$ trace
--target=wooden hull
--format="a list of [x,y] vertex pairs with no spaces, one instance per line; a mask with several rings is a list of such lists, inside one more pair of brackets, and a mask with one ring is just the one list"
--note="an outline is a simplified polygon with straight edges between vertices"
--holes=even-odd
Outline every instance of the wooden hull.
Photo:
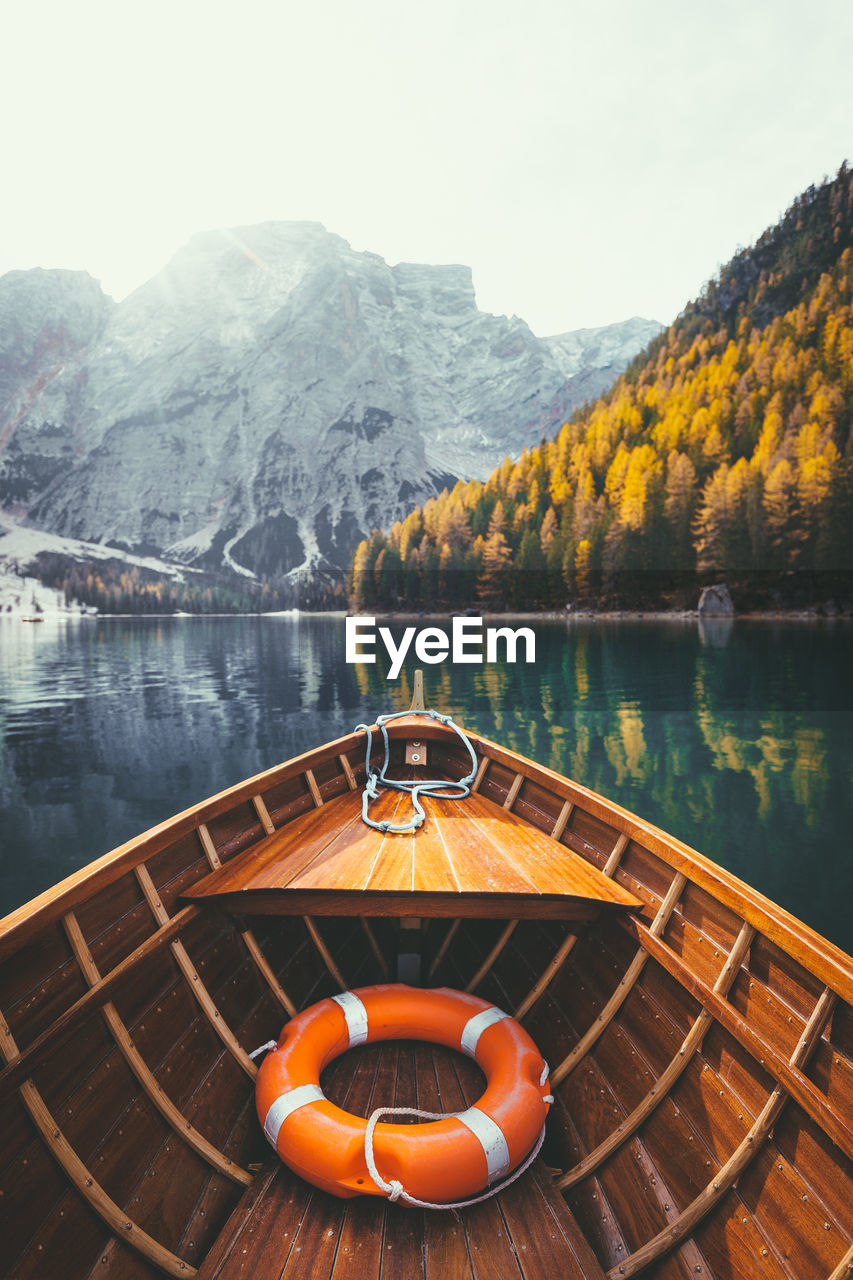
[[[0,1117],[4,1146],[0,1224],[4,1274],[15,1277],[334,1276],[423,1276],[623,1277],[838,1280],[852,1273],[853,965],[848,956],[707,859],[586,789],[474,735],[478,795],[585,860],[642,905],[584,920],[528,909],[489,895],[420,908],[347,893],[301,900],[295,915],[192,898],[194,887],[277,832],[363,785],[364,733],[343,738],[206,801],[88,867],[0,923]],[[339,1202],[302,1184],[271,1159],[254,1115],[252,1049],[277,1035],[286,1017],[325,995],[396,976],[400,958],[416,954],[422,982],[475,990],[521,1019],[551,1064],[555,1101],[541,1160],[511,1189],[455,1218],[370,1201]],[[458,1110],[480,1092],[476,1068],[449,1051],[406,1044],[356,1049],[326,1070],[328,1095],[361,1114],[381,1103]],[[421,727],[432,754],[430,772],[457,779],[469,767],[455,735],[439,724]],[[401,760],[407,725],[392,725],[394,756]]]

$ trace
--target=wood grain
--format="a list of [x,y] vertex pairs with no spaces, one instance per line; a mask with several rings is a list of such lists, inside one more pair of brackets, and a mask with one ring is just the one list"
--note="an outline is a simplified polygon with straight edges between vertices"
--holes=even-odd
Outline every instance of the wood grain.
[[[297,895],[343,895],[356,893],[380,906],[394,901],[394,913],[424,915],[448,913],[446,902],[439,912],[437,895],[459,894],[460,899],[485,899],[497,894],[525,899],[529,906],[546,898],[551,914],[560,900],[574,918],[595,915],[602,907],[627,909],[641,905],[640,900],[591,866],[584,859],[501,806],[476,794],[460,801],[425,798],[426,822],[415,833],[379,832],[361,822],[361,799],[356,793],[348,793],[299,818],[193,886],[186,895],[194,901],[221,899],[234,910],[244,894],[246,905],[257,911],[293,910]],[[408,797],[382,791],[370,812],[375,821],[400,822],[411,811]]]

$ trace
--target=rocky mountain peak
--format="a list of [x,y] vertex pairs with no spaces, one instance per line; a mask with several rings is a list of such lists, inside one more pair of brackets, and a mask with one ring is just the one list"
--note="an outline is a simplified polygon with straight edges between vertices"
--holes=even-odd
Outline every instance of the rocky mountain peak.
[[[522,320],[478,311],[470,268],[406,263],[390,266],[377,254],[354,251],[345,240],[313,222],[271,222],[194,236],[156,276],[115,307],[89,277],[43,281],[0,280],[0,319],[9,376],[0,396],[0,499],[33,524],[57,534],[265,578],[324,566],[343,568],[359,538],[376,526],[385,527],[457,477],[486,476],[498,462],[558,427],[578,400],[568,362],[572,335],[539,340]],[[47,371],[32,365],[31,353],[57,331],[75,335],[74,361],[55,359]],[[624,366],[642,344],[634,333],[623,341]],[[597,332],[598,350],[614,355],[618,346]]]
[[26,365],[49,349],[55,355],[69,354],[86,346],[99,337],[115,305],[103,292],[99,283],[85,271],[34,268],[11,271],[0,277],[0,359],[10,365]]

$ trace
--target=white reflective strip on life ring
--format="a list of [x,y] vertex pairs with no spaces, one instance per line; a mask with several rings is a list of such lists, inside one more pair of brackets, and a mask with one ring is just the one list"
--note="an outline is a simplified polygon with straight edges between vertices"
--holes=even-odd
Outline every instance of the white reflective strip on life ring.
[[474,1057],[479,1039],[484,1030],[489,1026],[510,1016],[496,1006],[491,1006],[470,1018],[463,1029],[460,1046],[462,1051],[469,1056]]
[[331,997],[343,1010],[349,1033],[349,1043],[351,1047],[366,1042],[368,1035],[368,1017],[366,1008],[360,998],[352,992],[345,992]]
[[288,1091],[277,1098],[271,1105],[267,1113],[263,1126],[266,1137],[273,1147],[276,1147],[279,1131],[285,1119],[297,1109],[309,1103],[320,1100],[324,1100],[325,1096],[319,1085],[308,1083]]
[[490,1185],[494,1180],[508,1172],[510,1165],[510,1155],[505,1137],[498,1124],[488,1115],[476,1107],[471,1107],[466,1111],[455,1116],[474,1134],[481,1144],[487,1160],[487,1181]]

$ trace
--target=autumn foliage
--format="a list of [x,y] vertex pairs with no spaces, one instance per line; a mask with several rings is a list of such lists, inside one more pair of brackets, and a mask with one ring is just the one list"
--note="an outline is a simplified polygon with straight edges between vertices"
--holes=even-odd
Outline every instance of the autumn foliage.
[[358,608],[490,607],[545,608],[619,593],[639,602],[669,585],[725,577],[746,583],[758,575],[849,573],[853,565],[853,176],[844,165],[835,179],[805,193],[752,249],[742,251],[630,368],[606,397],[583,409],[550,440],[501,465],[486,482],[460,482],[384,532],[376,530],[357,550],[350,571],[351,602]]

